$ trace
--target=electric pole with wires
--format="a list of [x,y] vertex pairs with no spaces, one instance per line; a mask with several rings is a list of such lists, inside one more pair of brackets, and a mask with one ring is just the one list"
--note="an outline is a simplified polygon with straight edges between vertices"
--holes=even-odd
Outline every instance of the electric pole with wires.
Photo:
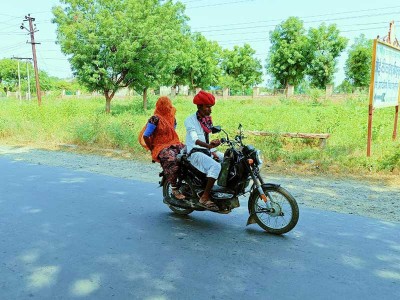
[[35,75],[36,87],[38,102],[39,107],[41,104],[41,94],[39,78],[37,63],[36,52],[36,44],[41,44],[35,42],[34,33],[38,31],[36,28],[36,25],[33,24],[33,21],[35,21],[35,18],[32,18],[29,13],[22,22],[24,22],[28,21],[29,23],[29,29],[25,27],[24,23],[22,23],[20,27],[21,29],[25,29],[29,32],[31,39],[32,51],[34,67]]
[[27,75],[28,84],[27,99],[30,100],[31,100],[30,86],[29,69],[29,63],[28,61],[32,60],[32,58],[16,57],[14,56],[10,59],[14,59],[18,61],[18,88],[19,98],[20,102],[22,100],[21,93],[21,88],[20,69],[20,60],[24,60],[26,61]]

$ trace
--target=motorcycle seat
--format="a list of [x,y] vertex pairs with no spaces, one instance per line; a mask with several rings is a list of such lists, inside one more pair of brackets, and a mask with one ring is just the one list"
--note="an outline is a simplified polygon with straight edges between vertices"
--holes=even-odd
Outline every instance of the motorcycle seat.
[[193,173],[200,178],[206,179],[206,174],[200,171],[190,163],[191,162],[187,159],[187,155],[181,155],[179,161],[189,170]]

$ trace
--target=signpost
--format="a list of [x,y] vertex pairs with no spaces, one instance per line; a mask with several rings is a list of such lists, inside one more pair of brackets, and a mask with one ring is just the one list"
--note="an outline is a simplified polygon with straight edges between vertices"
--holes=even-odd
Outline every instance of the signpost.
[[393,135],[393,140],[396,139],[397,134],[398,112],[400,96],[400,48],[398,43],[394,36],[394,22],[391,22],[388,38],[382,41],[377,39],[374,40],[372,57],[371,80],[369,98],[368,136],[367,145],[367,156],[371,156],[372,126],[373,112],[375,108],[379,108],[395,106],[395,115]]

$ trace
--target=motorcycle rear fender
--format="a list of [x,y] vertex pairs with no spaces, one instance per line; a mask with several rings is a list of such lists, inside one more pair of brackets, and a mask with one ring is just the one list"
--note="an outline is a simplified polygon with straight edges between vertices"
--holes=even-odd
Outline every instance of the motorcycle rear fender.
[[166,179],[163,172],[162,172],[158,175],[162,178],[161,179],[159,182],[159,187],[163,187],[164,184]]

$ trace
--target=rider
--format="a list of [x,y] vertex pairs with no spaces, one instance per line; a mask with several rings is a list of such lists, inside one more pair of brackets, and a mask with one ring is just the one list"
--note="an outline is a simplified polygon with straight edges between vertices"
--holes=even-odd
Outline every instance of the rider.
[[192,165],[200,171],[207,175],[207,183],[204,191],[199,200],[200,205],[210,210],[217,211],[218,209],[215,203],[210,200],[210,192],[215,182],[219,175],[221,168],[221,164],[212,158],[218,159],[222,161],[223,157],[222,153],[216,151],[215,147],[219,146],[220,142],[218,139],[209,141],[209,135],[213,126],[211,117],[212,107],[215,103],[215,98],[212,94],[202,91],[201,91],[193,98],[193,103],[197,105],[197,112],[187,117],[184,123],[186,128],[186,142],[187,152],[189,153],[188,158]]
[[180,141],[175,129],[176,125],[176,121],[175,117],[176,109],[172,104],[171,100],[167,97],[163,96],[157,100],[156,107],[153,115],[148,121],[146,125],[139,134],[139,141],[142,146],[151,152],[153,161],[161,162],[160,163],[167,180],[171,185],[173,194],[175,198],[181,200],[186,197],[182,194],[181,194],[177,186],[177,177],[179,168],[179,164],[175,157],[185,147]]

